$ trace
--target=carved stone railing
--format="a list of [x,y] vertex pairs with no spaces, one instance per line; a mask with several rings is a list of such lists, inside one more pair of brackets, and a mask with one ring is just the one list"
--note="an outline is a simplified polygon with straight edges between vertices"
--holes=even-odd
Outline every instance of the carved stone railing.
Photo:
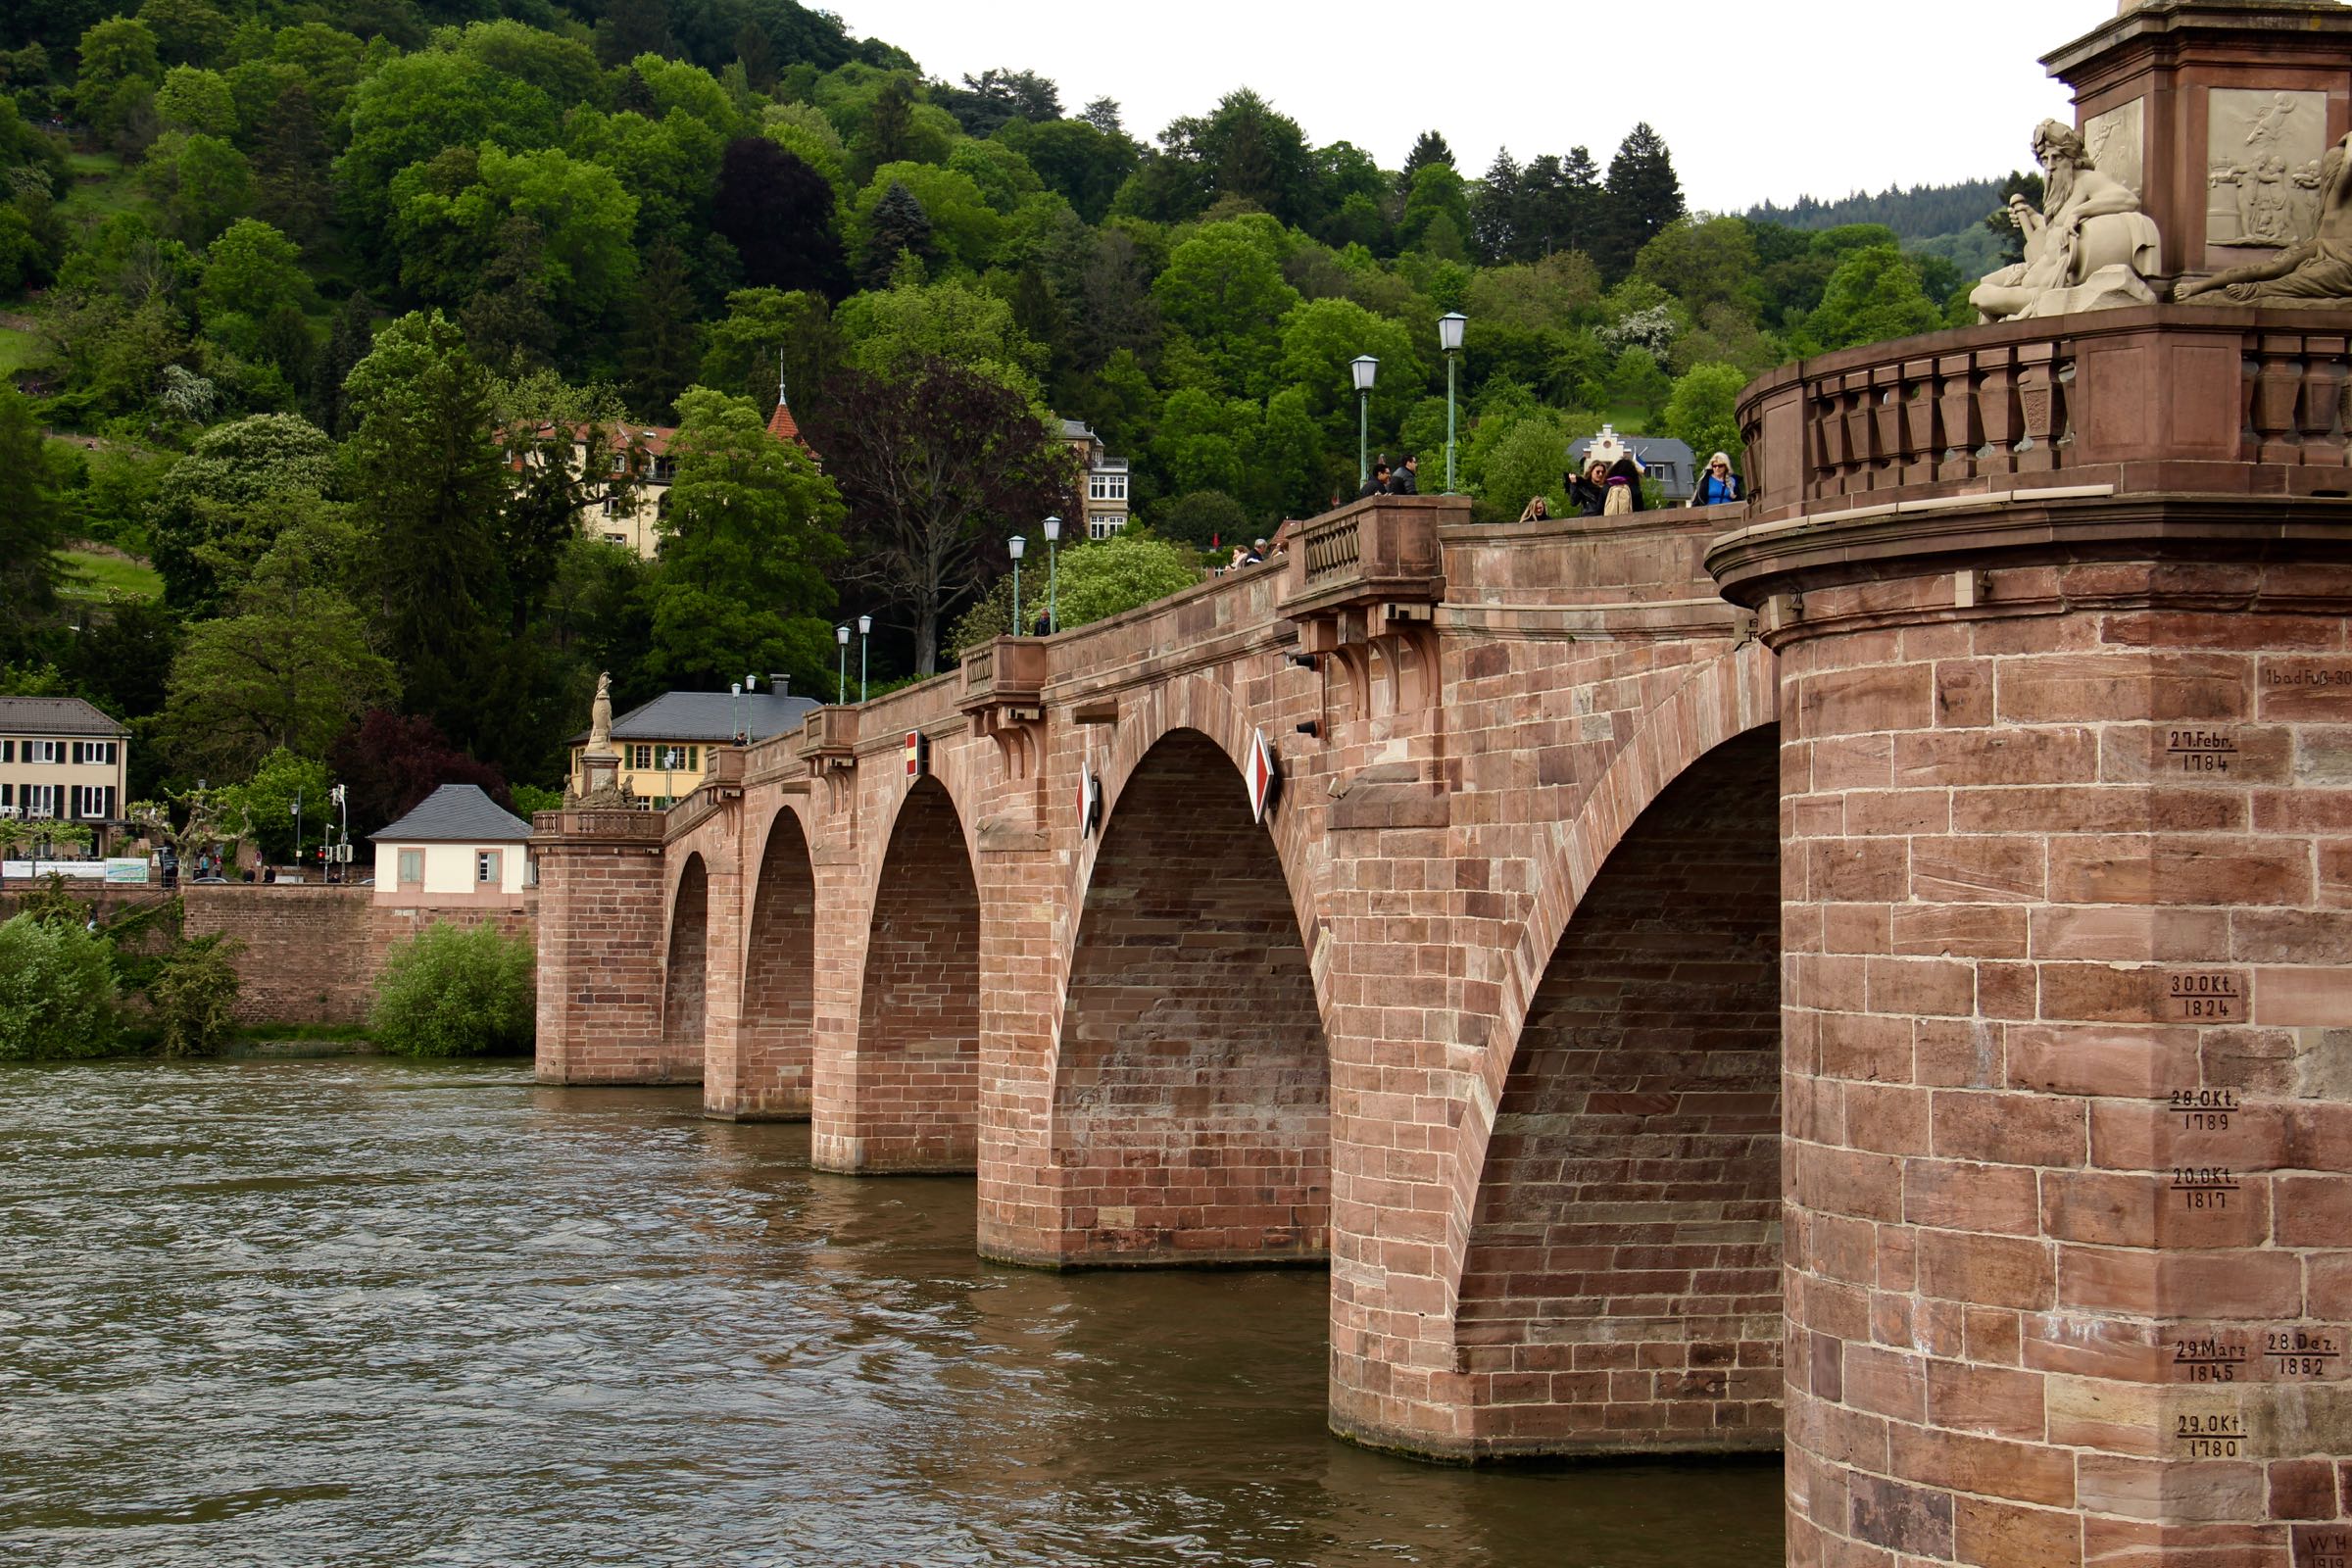
[[1468,522],[1470,504],[1466,497],[1371,497],[1303,523],[1292,541],[1290,571],[1282,612],[1301,620],[1383,603],[1433,605],[1445,596],[1445,576],[1438,532],[1441,525]]
[[1742,392],[1739,413],[1749,461],[1753,514],[1761,518],[1945,494],[2104,484],[2123,492],[2150,490],[2312,495],[2352,491],[2347,467],[2345,404],[2352,313],[2260,311],[2201,306],[2151,306],[1954,330],[1822,356],[1770,372]]
[[806,718],[796,751],[813,772],[821,772],[827,769],[854,766],[858,730],[858,709],[845,706],[828,706],[811,710]]
[[1010,777],[1029,778],[1041,761],[1044,724],[1043,690],[1049,674],[1048,642],[1039,638],[1003,636],[969,650],[962,659],[958,708],[967,715],[974,736],[985,735],[998,740]]

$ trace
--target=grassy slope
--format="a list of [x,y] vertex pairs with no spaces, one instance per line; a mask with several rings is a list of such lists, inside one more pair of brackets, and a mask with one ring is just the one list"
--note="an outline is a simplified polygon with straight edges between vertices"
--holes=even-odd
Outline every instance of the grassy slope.
[[103,600],[112,595],[140,600],[160,599],[164,588],[159,574],[145,562],[117,553],[83,549],[64,552],[70,570],[61,590],[69,599]]

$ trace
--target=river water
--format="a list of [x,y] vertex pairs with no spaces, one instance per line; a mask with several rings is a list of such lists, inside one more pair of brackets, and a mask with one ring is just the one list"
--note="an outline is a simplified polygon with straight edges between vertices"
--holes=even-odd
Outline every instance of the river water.
[[1750,1568],[1782,1558],[1778,1465],[1469,1471],[1425,1466],[1346,1446],[1324,1431],[1325,1279],[1310,1271],[1054,1275],[987,1264],[973,1256],[974,1183],[956,1178],[842,1179],[809,1171],[807,1128],[705,1122],[693,1091],[541,1089],[520,1065],[418,1066],[367,1060],[0,1069],[0,1562],[12,1565],[309,1565],[1422,1564],[1624,1568]]

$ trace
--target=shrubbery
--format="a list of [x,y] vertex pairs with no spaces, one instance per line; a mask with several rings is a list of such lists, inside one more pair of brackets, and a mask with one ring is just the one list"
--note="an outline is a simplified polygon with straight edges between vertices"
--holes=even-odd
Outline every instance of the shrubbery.
[[156,962],[154,973],[143,988],[152,1005],[160,1053],[168,1057],[216,1054],[234,1032],[233,1012],[241,982],[233,960],[242,944],[220,934],[180,941]]
[[528,939],[505,937],[490,924],[464,928],[437,921],[390,954],[378,983],[370,1023],[376,1041],[384,1050],[400,1054],[435,1057],[529,1051],[535,1031],[534,953]]
[[120,1034],[112,946],[78,922],[44,919],[27,911],[0,923],[0,1059],[20,1060],[99,1055],[116,1048]]

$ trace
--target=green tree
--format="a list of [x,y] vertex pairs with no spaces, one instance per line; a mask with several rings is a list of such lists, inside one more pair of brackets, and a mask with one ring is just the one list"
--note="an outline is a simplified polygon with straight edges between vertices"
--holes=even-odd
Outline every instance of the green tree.
[[[898,250],[889,249],[897,235],[901,248],[925,253],[909,236],[915,231],[897,192],[912,197],[927,222],[930,251],[943,261],[977,270],[988,265],[1004,233],[1004,222],[970,175],[956,169],[891,162],[878,169],[852,208],[846,236],[853,251],[867,260],[868,275],[886,253],[895,267]],[[882,211],[885,202],[892,208],[887,216]]]
[[477,753],[490,715],[483,699],[500,681],[493,629],[505,588],[492,533],[505,495],[506,478],[495,437],[491,383],[456,325],[437,312],[409,314],[387,326],[349,376],[345,388],[357,428],[345,451],[350,497],[376,527],[369,601],[413,710],[433,718],[453,741]]
[[79,68],[74,94],[74,112],[106,142],[128,152],[152,138],[155,117],[152,97],[163,76],[155,33],[145,23],[118,16],[90,26],[80,37],[78,52]]
[[1620,145],[1611,162],[1605,183],[1606,200],[1594,254],[1605,275],[1614,278],[1627,274],[1642,249],[1685,212],[1684,196],[1665,142],[1646,122],[1637,124]]
[[509,77],[472,56],[436,51],[391,57],[359,83],[350,101],[350,139],[334,170],[340,204],[360,234],[391,238],[383,226],[393,202],[390,188],[395,174],[451,147],[477,148],[487,141],[504,148],[539,148],[555,143],[559,115],[545,91]]
[[202,0],[145,0],[136,13],[138,22],[153,31],[160,60],[175,66],[202,65],[214,59],[232,29],[223,13]]
[[1399,244],[1407,248],[1423,247],[1433,224],[1443,220],[1448,224],[1455,239],[1455,254],[1461,254],[1461,242],[1471,230],[1467,184],[1446,161],[1424,163],[1411,178],[1396,235]]
[[1640,251],[1633,273],[1674,295],[1692,316],[1721,304],[1746,304],[1759,260],[1748,223],[1738,218],[1721,217],[1704,220],[1679,219],[1665,226]]
[[48,922],[21,912],[0,925],[0,1059],[30,1060],[100,1055],[114,1048],[120,1036],[112,945],[77,922]]
[[283,518],[269,504],[316,498],[332,486],[332,447],[325,434],[296,415],[265,415],[222,423],[199,436],[189,454],[161,479],[147,521],[153,559],[171,604],[194,616],[214,615],[239,585],[239,565],[248,569],[274,541],[273,529]]
[[390,184],[391,211],[386,234],[400,251],[402,281],[429,301],[451,305],[466,299],[501,243],[502,226],[513,219],[526,220],[536,230],[535,273],[529,280],[563,320],[593,321],[626,298],[635,280],[638,260],[632,238],[638,203],[608,171],[553,149],[513,153],[487,143],[477,150],[459,149],[396,174]]
[[1298,292],[1282,275],[1279,227],[1265,220],[1234,220],[1204,224],[1170,253],[1168,264],[1152,285],[1163,315],[1199,344],[1219,381],[1229,389],[1262,397],[1273,387],[1273,368],[1287,318],[1299,301]]
[[921,262],[935,254],[930,220],[920,201],[901,182],[893,181],[865,212],[860,228],[859,276],[871,286],[888,282],[907,256]]
[[1140,526],[1132,524],[1102,540],[1085,543],[1060,558],[1057,612],[1061,628],[1076,627],[1114,615],[1197,585],[1203,575],[1195,552],[1157,538]]
[[1736,406],[1739,391],[1747,383],[1747,373],[1737,367],[1723,364],[1699,364],[1676,380],[1666,406],[1663,422],[1667,434],[1688,444],[1702,464],[1711,453],[1720,450],[1734,456],[1737,467],[1740,444]]
[[0,387],[0,466],[11,475],[9,504],[0,507],[0,660],[4,660],[52,612],[65,564],[58,552],[64,544],[67,516],[59,490],[57,466],[30,403],[12,387]]
[[1168,539],[1201,548],[1223,545],[1248,534],[1249,520],[1240,503],[1231,495],[1217,489],[1189,492],[1155,510],[1152,526],[1155,532]]
[[823,616],[835,601],[823,571],[841,553],[842,505],[833,485],[797,447],[768,435],[764,408],[752,401],[698,387],[679,398],[681,423],[670,449],[678,466],[664,521],[662,557],[646,592],[653,634],[644,675],[671,686],[710,688],[749,670],[789,670],[806,684],[818,681],[827,665],[832,630]]
[[164,129],[224,137],[231,135],[238,129],[237,108],[226,79],[217,73],[186,66],[175,66],[166,74],[154,101]]
[[215,1054],[235,1032],[235,1005],[242,984],[235,960],[245,944],[220,932],[176,942],[158,961],[154,973],[143,988],[151,1004],[153,1023],[159,1028],[159,1053],[169,1058]]
[[692,376],[697,359],[696,303],[689,285],[685,256],[666,240],[648,255],[623,337],[621,367],[636,406],[660,420],[670,412],[670,405]]
[[223,790],[222,808],[232,815],[241,813],[264,856],[272,863],[286,864],[295,862],[299,846],[316,846],[323,841],[335,815],[328,793],[334,781],[325,764],[311,755],[298,755],[281,745],[264,756],[244,782]]
[[246,774],[279,747],[306,756],[318,756],[345,727],[371,707],[387,706],[398,698],[399,680],[390,662],[371,650],[363,616],[332,584],[339,568],[324,529],[288,528],[259,563],[228,615],[193,626],[172,665],[162,730],[168,748],[186,769],[218,777]]
[[976,370],[1012,388],[1033,404],[1042,402],[1036,379],[1043,367],[1043,353],[1016,327],[1010,304],[993,294],[953,279],[927,284],[904,283],[855,296],[842,304],[835,318],[847,346],[845,356],[850,366],[896,379],[936,359]]
[[248,217],[231,224],[209,246],[197,298],[207,333],[246,359],[269,357],[272,321],[283,322],[285,312],[292,312],[303,351],[310,348],[304,318],[316,302],[315,292],[294,241],[269,223]]
[[785,385],[812,390],[838,364],[842,346],[824,299],[813,293],[758,288],[733,291],[726,297],[725,314],[704,325],[698,384],[771,404],[777,388],[780,363]]
[[1814,350],[1825,351],[1929,331],[1940,324],[1940,312],[1924,294],[1915,267],[1893,245],[1872,245],[1847,254],[1830,276],[1820,304],[1805,319],[1805,334]]
[[1508,420],[1484,452],[1476,493],[1488,520],[1503,521],[1517,518],[1531,498],[1543,494],[1553,516],[1566,515],[1564,480],[1569,464],[1569,439],[1559,421],[1549,415],[1539,414]]
[[1309,300],[1292,311],[1282,325],[1279,378],[1282,385],[1301,391],[1332,445],[1352,450],[1355,444],[1357,410],[1349,365],[1357,356],[1368,354],[1380,361],[1368,414],[1373,430],[1394,430],[1426,390],[1426,380],[1409,333],[1401,323],[1376,315],[1348,299]]
[[141,180],[162,208],[170,233],[192,247],[203,247],[254,207],[258,195],[248,159],[227,141],[213,135],[172,133],[157,143],[141,168]]
[[398,1054],[425,1057],[472,1055],[529,1051],[535,1034],[534,954],[528,937],[506,937],[491,923],[463,927],[437,920],[408,942],[396,946],[386,956],[368,1021],[377,1044]]

